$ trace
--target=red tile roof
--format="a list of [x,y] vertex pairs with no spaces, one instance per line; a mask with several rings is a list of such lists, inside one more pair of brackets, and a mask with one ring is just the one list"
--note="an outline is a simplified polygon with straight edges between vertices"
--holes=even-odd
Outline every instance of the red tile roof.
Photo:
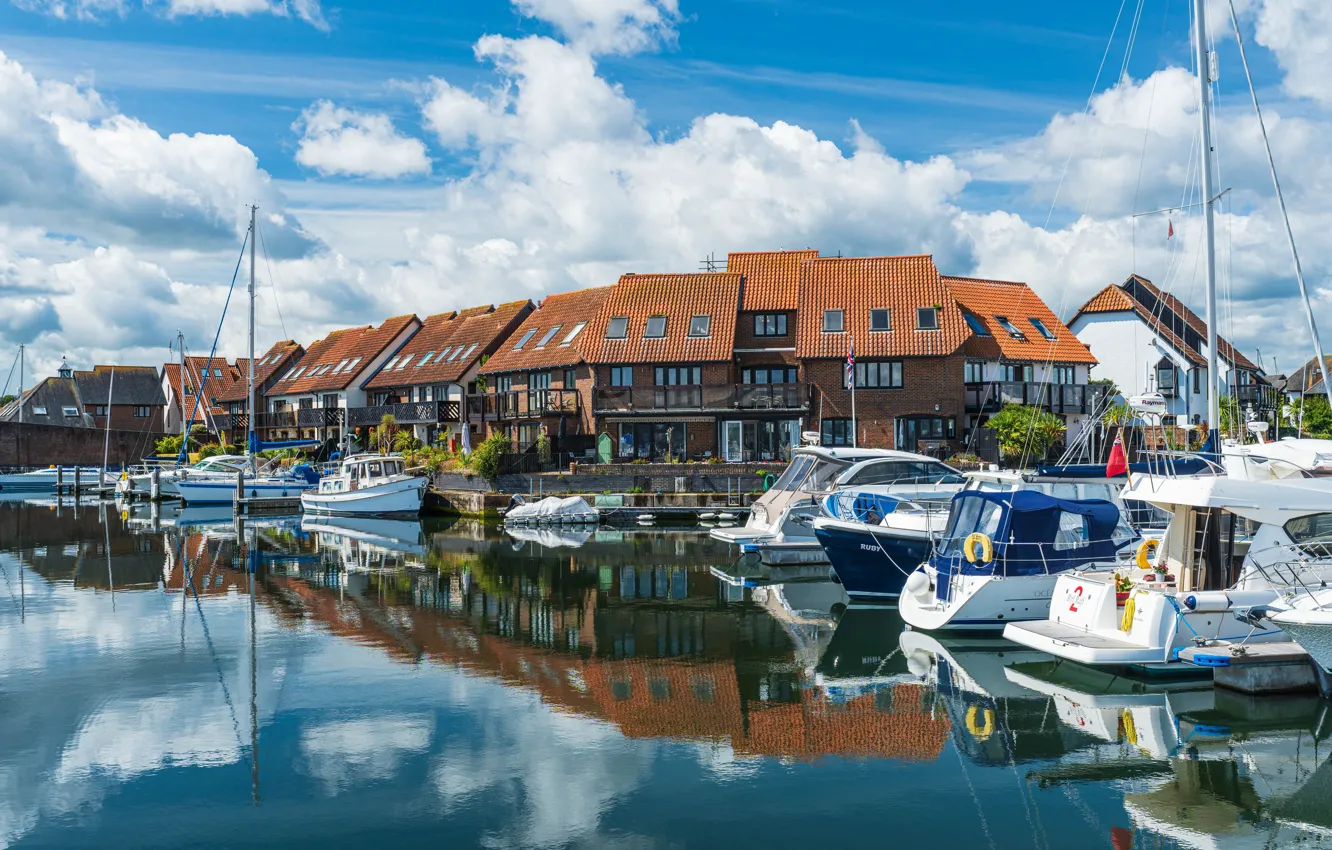
[[[612,287],[597,316],[583,332],[582,353],[592,363],[656,363],[726,361],[732,357],[742,278],[736,273],[696,273],[692,274],[626,274]],[[688,337],[691,316],[710,315],[709,335],[705,337]],[[665,337],[644,339],[648,318],[656,316],[667,317]],[[606,339],[608,325],[613,317],[628,317],[627,336],[621,339]]]
[[[495,306],[485,305],[457,312],[427,317],[419,331],[385,362],[385,366],[364,385],[368,389],[457,382],[483,356],[493,353],[534,308],[530,301],[522,300]],[[430,356],[426,366],[420,365],[426,355]]]
[[[223,412],[221,408],[212,404],[213,400],[220,400],[232,390],[241,376],[236,366],[228,363],[223,357],[213,357],[211,365],[207,356],[186,356],[185,361],[186,385],[190,392],[185,393],[185,416],[190,418],[191,424],[203,422],[206,413],[211,415]],[[169,402],[174,407],[179,408],[181,395],[180,362],[165,363],[162,371],[172,392]],[[201,388],[206,404],[196,405],[194,391]]]
[[[255,375],[256,395],[262,396],[270,379],[280,370],[285,370],[304,355],[305,349],[293,340],[283,340],[276,343],[266,352],[258,358],[259,365]],[[236,362],[237,379],[226,391],[215,396],[218,402],[223,404],[248,400],[248,377],[250,362],[248,358],[239,358]]]
[[338,330],[311,344],[298,364],[269,388],[266,395],[275,396],[345,390],[366,368],[378,356],[406,330],[419,326],[420,321],[414,314],[387,319],[378,327],[364,326]]
[[804,261],[818,258],[819,252],[815,249],[787,251],[741,252],[728,252],[727,271],[741,274],[744,278],[741,311],[795,311],[798,306],[798,295],[801,265]]
[[[1026,283],[943,276],[944,285],[966,313],[970,313],[991,333],[990,337],[973,333],[964,345],[968,356],[1014,361],[1097,364],[1097,360],[1090,351],[1057,317],[1037,294]],[[997,321],[1001,315],[1023,335],[1017,339]],[[1036,318],[1056,339],[1048,340],[1033,323]]]
[[[1167,321],[1170,317],[1162,315],[1159,307],[1155,308],[1134,296],[1131,290],[1136,284],[1160,301],[1165,310],[1172,312],[1205,340],[1207,335],[1206,323],[1175,296],[1162,291],[1149,280],[1133,274],[1124,284],[1107,286],[1091,298],[1079,309],[1074,318],[1082,314],[1128,311],[1136,314],[1150,327],[1195,365],[1206,365],[1206,359],[1199,350],[1189,346]],[[1259,368],[1218,334],[1218,356],[1245,369],[1258,370]]]
[[[531,313],[485,364],[481,371],[486,374],[572,366],[584,361],[581,350],[588,333],[587,325],[597,316],[613,287],[598,287],[547,296],[536,311]],[[568,340],[569,336],[581,322],[585,325],[574,340]],[[526,337],[526,341],[520,351],[514,347]],[[549,334],[549,341],[540,345]]]
[[[800,359],[845,358],[853,338],[857,357],[940,356],[956,352],[971,333],[954,299],[950,296],[930,255],[854,258],[823,258],[806,261],[802,264],[797,324],[796,355]],[[938,330],[917,330],[917,308],[938,306]],[[844,310],[844,333],[823,333],[824,310]],[[891,332],[870,332],[871,313],[875,309],[889,309]]]

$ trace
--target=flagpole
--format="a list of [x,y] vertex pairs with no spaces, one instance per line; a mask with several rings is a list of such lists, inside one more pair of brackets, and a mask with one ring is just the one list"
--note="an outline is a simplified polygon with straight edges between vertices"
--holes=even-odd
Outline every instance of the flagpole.
[[848,373],[851,390],[851,405],[852,435],[851,444],[853,448],[858,448],[858,425],[856,413],[856,382],[854,355],[854,339],[851,340],[850,355]]

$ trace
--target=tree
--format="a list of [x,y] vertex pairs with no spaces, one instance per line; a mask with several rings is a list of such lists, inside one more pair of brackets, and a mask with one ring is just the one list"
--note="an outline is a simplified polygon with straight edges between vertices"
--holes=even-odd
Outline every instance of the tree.
[[386,414],[381,418],[381,424],[370,429],[370,445],[382,454],[386,454],[389,450],[398,431],[398,425],[395,417],[391,414]]
[[494,482],[498,477],[501,460],[503,454],[510,452],[511,446],[509,439],[501,433],[496,432],[492,434],[473,451],[469,459],[469,463],[475,471],[488,481]]
[[1283,436],[1289,436],[1288,429],[1298,429],[1305,437],[1332,438],[1332,411],[1324,394],[1306,396],[1290,403],[1284,411]]
[[0,395],[0,407],[3,407],[13,401],[18,397],[12,394],[6,394],[4,395]]
[[1015,465],[1024,464],[1028,461],[1042,461],[1049,451],[1064,435],[1066,427],[1058,417],[1040,408],[1014,404],[1004,405],[1001,411],[989,419],[986,426],[994,430],[998,436],[1001,453],[1006,461]]

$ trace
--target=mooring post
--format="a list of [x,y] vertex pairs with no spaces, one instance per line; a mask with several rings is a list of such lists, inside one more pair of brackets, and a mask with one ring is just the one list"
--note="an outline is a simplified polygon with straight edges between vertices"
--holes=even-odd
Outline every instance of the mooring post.
[[244,470],[237,470],[237,480],[235,500],[235,507],[237,511],[242,510],[244,495]]
[[63,494],[63,466],[57,466],[56,471],[56,492],[57,498]]
[[81,467],[77,466],[74,469],[73,493],[77,501],[81,486]]
[[160,501],[161,496],[160,473],[160,467],[154,467],[150,473],[150,500],[154,503]]

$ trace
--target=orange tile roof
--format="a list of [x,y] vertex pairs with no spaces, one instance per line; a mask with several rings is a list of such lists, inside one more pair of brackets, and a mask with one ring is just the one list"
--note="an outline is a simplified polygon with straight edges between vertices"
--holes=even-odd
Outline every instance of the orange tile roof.
[[727,271],[744,275],[741,311],[795,311],[798,306],[800,267],[802,262],[818,258],[820,253],[815,249],[804,250],[753,252],[729,252],[727,260]]
[[[1096,364],[1097,360],[1086,346],[1058,318],[1032,289],[1024,283],[948,276],[943,276],[944,285],[964,310],[978,319],[989,331],[991,336],[983,336],[973,333],[964,345],[969,356],[1016,361]],[[1000,325],[997,316],[1002,316],[1018,329],[1024,338],[1016,338]],[[1045,339],[1031,319],[1037,319],[1056,337],[1052,340]]]
[[[598,287],[546,296],[539,309],[529,314],[522,324],[498,348],[481,370],[485,374],[564,367],[583,362],[581,347],[588,330],[585,326],[576,339],[564,342],[580,322],[589,323],[597,316],[612,287]],[[515,345],[531,333],[521,350],[515,350]],[[554,333],[544,347],[539,344],[554,329]]]
[[[387,319],[379,327],[365,326],[337,330],[310,345],[305,355],[296,367],[273,384],[265,395],[280,396],[318,392],[345,390],[364,370],[369,363],[382,353],[404,331],[421,323],[414,314]],[[344,362],[360,358],[356,365],[340,368]],[[290,377],[291,372],[299,372],[294,380]]]
[[[1172,312],[1205,340],[1207,333],[1206,323],[1175,296],[1162,291],[1149,280],[1138,275],[1131,275],[1124,284],[1107,286],[1086,302],[1074,316],[1090,313],[1129,311],[1136,313],[1143,321],[1194,364],[1205,365],[1206,359],[1199,350],[1193,348],[1168,324],[1160,313],[1135,297],[1129,290],[1135,283],[1161,301],[1165,309]],[[1218,356],[1245,369],[1260,369],[1218,333]]]
[[[220,400],[231,391],[241,376],[236,367],[221,357],[212,358],[211,365],[207,356],[186,356],[185,361],[186,385],[189,390],[202,389],[205,405],[196,405],[194,392],[185,393],[185,416],[190,417],[191,424],[203,422],[206,415],[223,413],[221,407],[211,404],[212,400]],[[181,371],[179,362],[163,364],[163,373],[172,391],[171,405],[178,409],[182,391],[180,377]],[[205,369],[209,370],[205,380]]]
[[[734,273],[694,273],[690,274],[626,274],[613,286],[596,318],[583,333],[582,353],[592,363],[655,363],[725,361],[732,357],[742,277]],[[644,339],[648,317],[665,315],[667,322],[665,338]],[[691,317],[696,315],[711,315],[709,337],[688,337]],[[612,317],[629,317],[627,338],[606,340],[607,327]]]
[[[938,356],[954,353],[971,334],[959,308],[946,289],[930,255],[856,258],[823,258],[806,261],[802,264],[797,324],[796,355],[800,359],[845,358],[853,338],[857,357]],[[916,331],[917,308],[939,306],[939,331]],[[823,333],[824,310],[843,309],[845,333]],[[891,332],[870,332],[871,309],[890,309]]]
[[[305,352],[302,346],[292,340],[283,340],[274,344],[259,359],[259,365],[255,375],[256,395],[262,395],[271,377],[279,370],[284,370],[302,357]],[[222,393],[214,397],[221,403],[226,403],[246,400],[248,395],[248,378],[250,363],[249,358],[238,358],[236,362],[237,380]]]
[[[460,379],[481,357],[494,352],[533,309],[531,301],[521,300],[496,306],[484,305],[457,312],[427,317],[419,331],[408,340],[364,386],[368,389],[454,382]],[[433,355],[425,366],[420,365],[425,355]],[[448,356],[441,362],[440,358],[447,350]],[[398,369],[405,358],[407,365]]]

